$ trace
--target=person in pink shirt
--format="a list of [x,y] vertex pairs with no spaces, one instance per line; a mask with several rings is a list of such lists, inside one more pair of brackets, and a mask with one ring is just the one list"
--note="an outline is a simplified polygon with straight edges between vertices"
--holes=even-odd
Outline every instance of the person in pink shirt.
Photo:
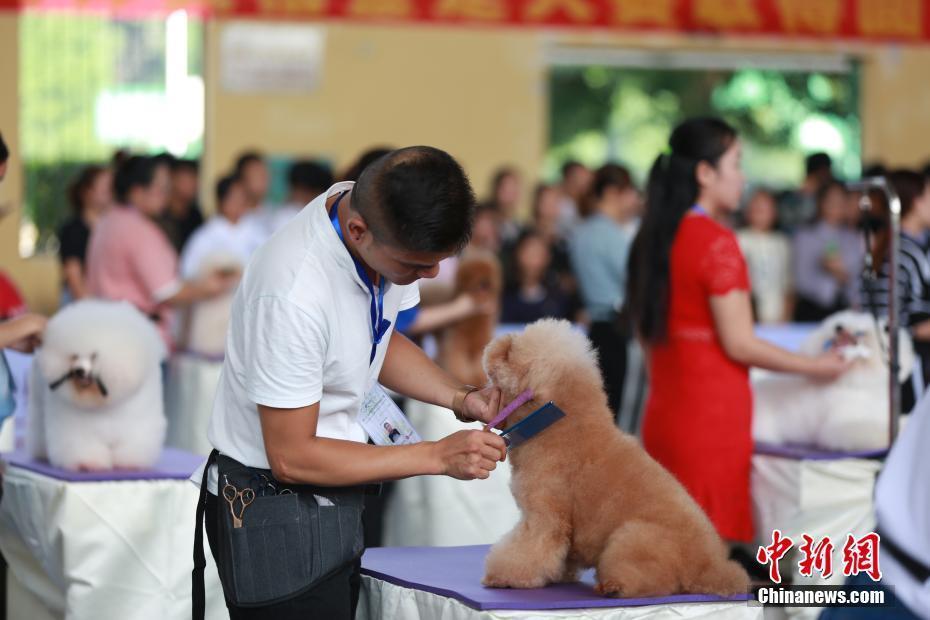
[[172,342],[170,331],[172,307],[185,305],[225,293],[235,285],[235,280],[220,273],[213,273],[201,280],[183,282],[178,273],[178,256],[165,235],[154,221],[167,207],[170,185],[170,174],[167,166],[152,157],[132,156],[118,168],[114,182],[114,191],[119,207],[110,210],[95,226],[89,242],[87,260],[87,284],[92,297],[128,301],[156,321],[170,350]]

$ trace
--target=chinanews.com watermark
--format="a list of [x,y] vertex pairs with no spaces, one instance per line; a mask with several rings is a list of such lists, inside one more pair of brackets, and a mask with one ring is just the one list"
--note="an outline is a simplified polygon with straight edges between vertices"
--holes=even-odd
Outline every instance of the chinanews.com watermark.
[[799,585],[797,586],[783,586],[761,587],[755,591],[755,598],[749,601],[750,606],[795,607],[894,607],[894,603],[886,590],[880,586],[819,586]]
[[842,566],[837,566],[835,571],[848,578],[862,574],[868,576],[873,583],[865,585],[806,585],[799,583],[784,586],[779,562],[796,546],[798,556],[796,577],[814,579],[828,579],[834,575],[834,557],[835,545],[828,536],[817,540],[807,534],[803,534],[798,544],[779,530],[773,530],[771,544],[759,547],[756,560],[764,566],[768,566],[771,585],[764,585],[754,588],[754,598],[750,600],[750,605],[782,607],[891,607],[896,605],[890,588],[879,583],[882,576],[880,565],[880,536],[873,532],[858,538],[851,534],[846,537],[842,547]]

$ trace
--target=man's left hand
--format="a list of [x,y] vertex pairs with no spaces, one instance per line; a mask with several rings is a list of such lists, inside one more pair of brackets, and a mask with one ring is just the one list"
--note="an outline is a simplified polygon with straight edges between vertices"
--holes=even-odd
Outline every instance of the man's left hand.
[[499,388],[495,387],[489,387],[481,390],[470,392],[465,398],[462,405],[464,417],[477,421],[486,423],[491,421],[500,411],[501,399],[501,392]]

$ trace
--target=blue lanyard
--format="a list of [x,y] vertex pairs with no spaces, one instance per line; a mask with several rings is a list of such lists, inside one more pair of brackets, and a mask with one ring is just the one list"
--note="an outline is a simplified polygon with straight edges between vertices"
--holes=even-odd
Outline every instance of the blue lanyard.
[[690,212],[700,216],[709,217],[708,212],[700,205],[696,204],[690,208]]
[[[385,288],[382,277],[382,284],[378,289],[378,294],[376,295],[374,286],[361,264],[350,252],[350,256],[355,266],[357,273],[367,288],[371,297],[370,310],[370,315],[372,334],[372,345],[369,364],[373,363],[378,347],[392,322],[384,319],[384,308],[383,304]],[[341,200],[349,192],[344,192],[337,197],[329,213],[331,222],[341,242],[345,245],[345,242],[338,218],[338,207]]]

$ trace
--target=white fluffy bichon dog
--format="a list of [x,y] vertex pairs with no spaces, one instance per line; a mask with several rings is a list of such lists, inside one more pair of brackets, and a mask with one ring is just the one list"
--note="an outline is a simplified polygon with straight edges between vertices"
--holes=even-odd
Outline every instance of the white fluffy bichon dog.
[[93,471],[115,469],[137,469],[151,467],[161,454],[166,426],[163,398],[161,363],[166,358],[166,349],[156,326],[133,306],[125,302],[86,300],[66,306],[48,322],[41,349],[37,352],[31,375],[28,449],[34,457],[47,459],[55,466],[71,470]]
[[[833,348],[838,349],[855,362],[850,370],[833,382],[819,382],[801,376],[754,372],[753,387],[754,397],[753,434],[756,441],[814,447],[836,451],[866,451],[887,448],[890,444],[888,433],[889,407],[888,342],[887,326],[884,321],[877,322],[870,314],[846,311],[829,316],[802,344],[802,352],[813,356]],[[900,330],[899,342],[900,382],[910,376],[914,366],[914,354],[911,341],[905,330]]]

